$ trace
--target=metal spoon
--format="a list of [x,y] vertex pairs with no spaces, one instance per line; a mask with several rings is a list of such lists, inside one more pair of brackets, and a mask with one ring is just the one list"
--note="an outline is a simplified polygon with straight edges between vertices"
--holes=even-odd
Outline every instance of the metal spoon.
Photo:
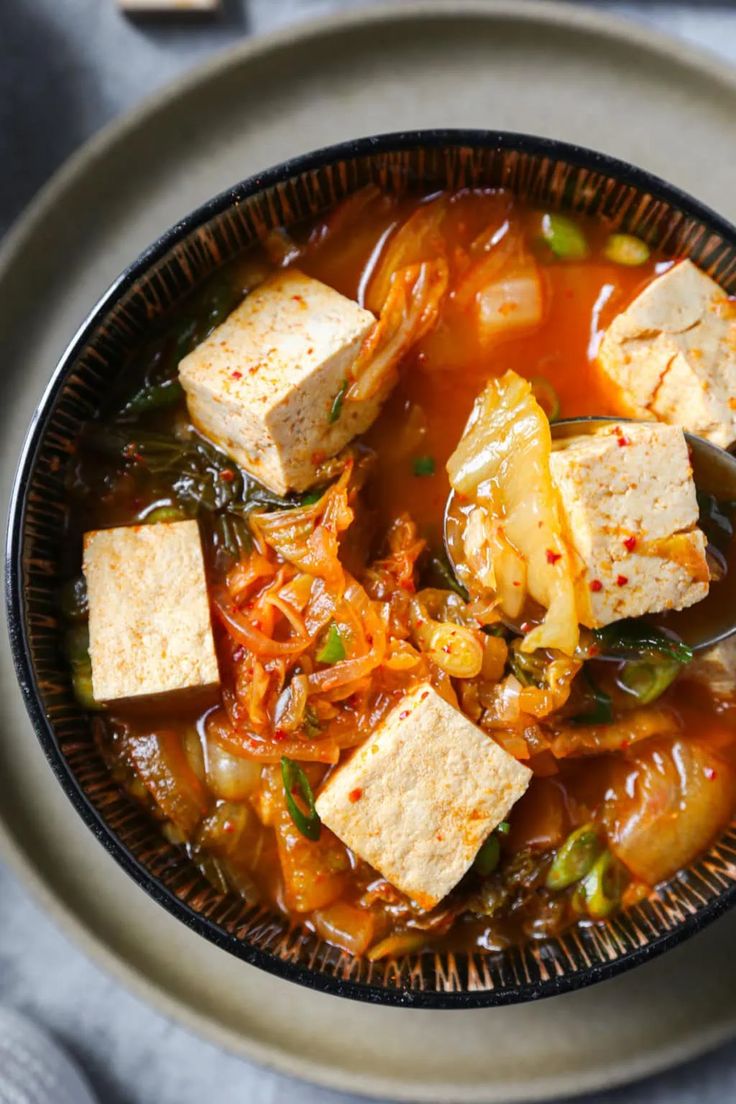
[[[674,634],[694,651],[704,650],[736,633],[736,548],[733,541],[728,556],[729,568],[723,578],[711,582],[708,596],[700,602],[682,611],[670,611],[646,616],[648,621],[670,634]],[[712,495],[721,502],[736,502],[736,457],[729,452],[693,434],[685,433],[690,450],[695,484],[698,491]],[[451,490],[446,507],[444,521],[444,541],[449,562],[460,580],[468,571],[461,558],[464,517],[468,507],[463,507]],[[560,420],[551,424],[552,438],[558,440],[593,432],[601,426],[612,423],[625,423],[633,420],[609,417],[580,417]],[[519,626],[508,622],[510,628],[520,631]]]

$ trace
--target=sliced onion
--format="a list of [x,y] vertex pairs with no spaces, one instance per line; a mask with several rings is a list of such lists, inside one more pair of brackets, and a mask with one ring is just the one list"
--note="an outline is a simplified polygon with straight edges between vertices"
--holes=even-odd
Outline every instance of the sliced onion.
[[207,743],[207,781],[210,788],[218,797],[228,801],[244,801],[257,791],[260,785],[262,765],[259,761],[233,756],[214,740],[210,739]]

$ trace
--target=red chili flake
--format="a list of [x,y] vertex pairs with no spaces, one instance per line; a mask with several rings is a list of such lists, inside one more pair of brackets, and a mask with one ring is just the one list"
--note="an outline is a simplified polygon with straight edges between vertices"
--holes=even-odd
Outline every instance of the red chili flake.
[[227,468],[220,471],[220,479],[226,482],[232,482],[235,478],[235,472],[231,469]]
[[450,645],[446,645],[442,647],[442,651],[447,654],[451,654],[452,650],[452,646]]
[[520,626],[521,632],[524,634],[528,633],[532,627],[532,623],[525,621]]
[[589,657],[594,657],[600,653],[600,649],[597,644],[594,643],[589,646],[588,653]]
[[630,552],[632,552],[636,546],[637,542],[637,538],[632,536],[624,538],[623,543],[626,549]]
[[553,564],[560,560],[562,554],[557,553],[550,549],[546,549],[546,559],[549,564]]
[[710,781],[714,780],[717,776],[716,770],[712,767],[709,766],[704,768],[704,772],[706,779]]
[[619,574],[616,580],[617,586],[622,587],[628,584],[629,580],[627,576]]
[[590,584],[590,590],[593,592],[599,592],[603,589],[603,585],[601,581],[597,579],[593,579]]
[[235,829],[235,825],[230,821],[228,820],[223,823],[222,829],[224,833],[231,834]]
[[517,580],[513,580],[513,584],[516,588],[517,587],[521,586],[521,582]]
[[231,378],[238,380],[242,378],[242,373],[236,370],[231,372]]
[[619,447],[623,447],[627,446],[631,444],[631,439],[626,436],[622,434],[617,438],[617,442]]
[[437,833],[436,836],[437,841],[438,841],[442,842],[444,839],[444,835],[443,837],[442,833]]
[[363,791],[361,788],[352,789],[348,795],[350,802],[355,803],[362,797]]
[[278,741],[282,741],[288,739],[288,733],[282,728],[276,728],[273,733],[274,740]]
[[399,715],[399,720],[403,720],[407,718],[409,715],[410,711],[408,710],[403,710]]
[[421,696],[419,700],[426,700],[426,699],[429,695],[429,691],[424,691]]

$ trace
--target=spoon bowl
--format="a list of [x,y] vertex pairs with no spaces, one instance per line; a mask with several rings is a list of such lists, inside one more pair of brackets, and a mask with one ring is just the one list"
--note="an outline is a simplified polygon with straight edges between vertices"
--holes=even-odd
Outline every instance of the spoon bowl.
[[[646,616],[646,620],[682,641],[694,652],[708,649],[736,632],[736,543],[732,538],[726,558],[726,570],[722,577],[711,582],[708,596],[696,604],[681,611],[666,611]],[[710,496],[721,503],[736,503],[736,456],[704,439],[686,432],[695,483],[701,505]],[[468,508],[459,502],[455,492],[450,491],[444,517],[444,544],[451,567],[461,582],[468,576],[469,570],[462,560],[462,533]],[[601,416],[585,416],[565,419],[551,423],[552,438],[556,441],[591,433],[612,422],[625,424],[636,420]],[[509,628],[521,633],[520,624],[504,619]]]

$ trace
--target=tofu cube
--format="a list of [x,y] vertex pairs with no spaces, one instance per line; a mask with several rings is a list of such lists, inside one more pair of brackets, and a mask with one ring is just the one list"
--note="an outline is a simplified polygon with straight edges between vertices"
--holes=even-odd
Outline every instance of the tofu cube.
[[623,423],[590,434],[556,442],[551,457],[551,472],[559,493],[568,541],[577,554],[580,569],[579,606],[583,623],[595,628],[620,619],[668,609],[680,609],[700,601],[708,594],[709,580],[704,534],[697,528],[698,508],[686,441],[681,428],[655,423]]
[[732,636],[701,653],[697,653],[694,659],[683,671],[683,678],[690,679],[704,685],[715,697],[723,699],[736,697],[736,636]]
[[365,401],[341,401],[350,369],[363,341],[376,324],[373,314],[326,285],[293,269],[280,272],[255,289],[208,338],[183,359],[178,369],[194,426],[274,492],[304,491],[317,481],[320,463],[339,452],[354,436],[366,430],[376,418],[385,395]]
[[661,421],[680,426],[724,448],[736,439],[736,305],[716,283],[687,259],[654,280],[609,326],[599,347],[598,360],[603,371],[620,388],[626,408],[634,417],[654,417]]
[[351,849],[420,906],[429,909],[442,900],[466,872],[487,836],[502,821],[527,788],[532,774],[425,682],[407,694],[345,765],[330,777],[315,802],[322,821]]
[[200,534],[196,520],[167,523],[140,525],[87,532],[84,537],[83,568],[88,590],[90,647],[94,698],[101,702],[204,688],[220,682],[212,632]]

